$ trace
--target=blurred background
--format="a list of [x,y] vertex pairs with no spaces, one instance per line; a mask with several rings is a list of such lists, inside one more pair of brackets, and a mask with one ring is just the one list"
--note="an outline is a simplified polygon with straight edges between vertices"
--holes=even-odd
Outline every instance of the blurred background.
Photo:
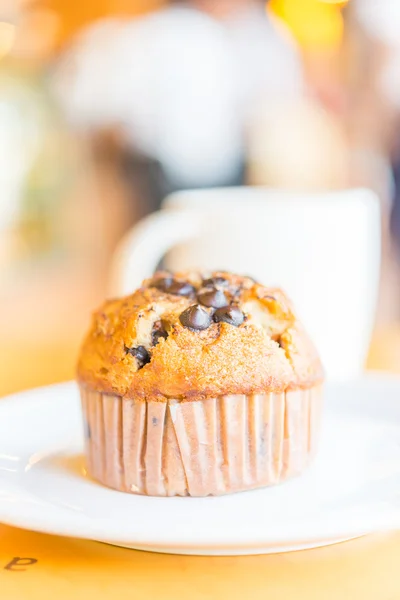
[[158,209],[166,194],[180,189],[251,185],[309,192],[366,186],[378,193],[382,214],[383,258],[379,305],[369,363],[377,368],[400,369],[399,251],[400,247],[400,0],[177,0],[169,2],[158,0],[0,0],[0,332],[0,394],[32,386],[73,377],[76,352],[91,309],[105,297],[111,257],[122,235],[142,217]]

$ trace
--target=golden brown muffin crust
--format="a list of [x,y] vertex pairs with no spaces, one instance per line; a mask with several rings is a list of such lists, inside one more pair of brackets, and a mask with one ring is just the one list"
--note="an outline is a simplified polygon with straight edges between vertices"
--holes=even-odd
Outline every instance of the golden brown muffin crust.
[[[206,276],[199,273],[180,273],[173,275],[160,271],[131,296],[108,301],[93,315],[92,325],[81,349],[78,366],[78,381],[98,391],[134,398],[164,401],[168,398],[187,400],[197,400],[229,394],[246,394],[284,391],[288,389],[308,388],[323,380],[323,371],[317,352],[295,315],[291,303],[281,290],[262,286],[251,279],[224,272],[213,273]],[[223,306],[220,311],[205,305],[200,308],[200,317],[207,321],[203,330],[192,327],[194,317],[183,312],[200,302],[219,304],[222,296],[235,311],[235,318],[239,315],[239,320],[232,325],[221,313],[226,313]]]

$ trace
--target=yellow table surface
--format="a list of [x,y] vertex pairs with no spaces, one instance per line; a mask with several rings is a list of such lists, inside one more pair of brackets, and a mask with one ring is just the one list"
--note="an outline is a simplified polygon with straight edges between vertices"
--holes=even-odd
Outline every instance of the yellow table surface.
[[[122,549],[98,543],[45,535],[0,525],[0,597],[9,600],[41,599],[51,597],[60,600],[69,599],[107,598],[143,600],[210,599],[266,599],[327,600],[331,599],[400,600],[400,533],[389,533],[367,536],[353,541],[319,549],[276,555],[237,557],[192,557],[156,554]],[[3,342],[0,352],[1,375],[0,380],[0,395],[17,389],[72,377],[77,338],[62,342],[62,352],[55,341],[40,345],[35,338],[30,340],[26,337],[23,345]],[[370,366],[400,371],[400,329],[391,328],[376,335],[370,354]],[[29,369],[21,370],[21,351],[25,360],[29,357]]]
[[[351,542],[314,550],[276,555],[237,557],[191,557],[156,554],[116,548],[102,544],[27,532],[3,526],[0,530],[1,541],[0,558],[0,582],[1,598],[8,600],[56,598],[60,600],[101,599],[167,600],[244,599],[254,600],[279,599],[335,600],[339,599],[364,600],[398,600],[400,596],[400,578],[398,561],[400,548],[400,534],[369,536]],[[21,566],[16,565],[15,557],[22,559],[37,559],[36,563],[24,566],[29,560],[20,560]]]

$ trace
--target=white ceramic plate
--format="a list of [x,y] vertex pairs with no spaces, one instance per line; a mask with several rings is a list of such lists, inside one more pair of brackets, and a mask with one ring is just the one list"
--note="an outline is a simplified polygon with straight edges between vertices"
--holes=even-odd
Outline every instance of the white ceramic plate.
[[398,527],[400,523],[400,378],[373,375],[345,384],[327,386],[325,411],[320,451],[314,464],[303,476],[276,487],[215,498],[153,498],[119,493],[95,483],[86,476],[82,454],[83,441],[78,392],[73,382],[30,391],[0,400],[0,522],[47,533],[91,539],[134,548],[174,553],[219,555],[276,552],[314,547],[337,542],[378,530]]

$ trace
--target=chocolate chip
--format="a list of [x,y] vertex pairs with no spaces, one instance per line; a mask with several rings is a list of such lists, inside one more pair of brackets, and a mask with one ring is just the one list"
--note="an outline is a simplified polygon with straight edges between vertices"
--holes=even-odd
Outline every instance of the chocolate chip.
[[168,293],[187,297],[194,296],[195,294],[195,290],[194,286],[187,282],[173,281],[167,290]]
[[219,276],[215,276],[217,277],[206,278],[208,279],[203,280],[203,286],[208,287],[228,287],[229,285],[229,281],[223,277]]
[[198,301],[203,305],[209,307],[215,308],[217,309],[228,305],[229,303],[227,298],[222,290],[216,288],[212,288],[203,292],[198,295]]
[[215,322],[223,322],[227,323],[236,327],[240,326],[244,320],[244,315],[242,311],[236,306],[228,306],[226,307],[222,307],[215,311],[213,318]]
[[125,347],[125,349],[126,353],[130,354],[136,358],[138,362],[139,368],[141,368],[145,365],[150,362],[150,356],[148,352],[144,346],[139,346],[137,347],[129,348]]
[[179,318],[182,325],[187,328],[194,330],[202,330],[206,329],[210,326],[211,322],[211,318],[207,311],[199,305],[197,304],[192,306],[187,309],[181,314]]
[[150,283],[150,287],[153,287],[163,292],[175,295],[178,295],[186,297],[195,296],[195,290],[194,286],[187,282],[183,282],[177,281],[169,277],[165,278],[155,279]]
[[152,417],[152,422],[153,426],[156,426],[158,424],[158,420],[157,417]]
[[152,334],[152,344],[154,347],[158,343],[160,339],[167,339],[168,335],[169,334],[165,331],[163,330],[159,330],[157,331],[153,331]]
[[167,331],[164,328],[161,322],[160,321],[154,324],[154,328],[152,332],[152,344],[154,347],[158,343],[160,339],[167,339],[168,335]]
[[173,281],[172,277],[168,277],[164,278],[161,278],[152,280],[149,285],[149,287],[152,287],[157,289],[163,292],[168,292],[169,289]]

